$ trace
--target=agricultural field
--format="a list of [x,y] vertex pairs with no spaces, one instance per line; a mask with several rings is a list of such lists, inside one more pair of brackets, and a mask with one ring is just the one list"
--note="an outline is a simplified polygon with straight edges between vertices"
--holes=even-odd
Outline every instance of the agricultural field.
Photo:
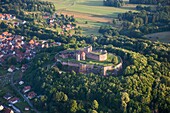
[[155,33],[146,35],[143,37],[145,37],[152,41],[158,41],[168,43],[170,43],[170,32],[158,32],[160,33]]
[[[57,13],[72,16],[73,14],[77,21],[77,25],[81,27],[83,30],[83,34],[89,35],[92,34],[98,34],[98,30],[101,25],[110,25],[112,22],[113,18],[117,17],[118,12],[119,13],[123,13],[129,11],[129,10],[134,11],[135,11],[135,6],[137,5],[130,5],[130,4],[123,6],[125,7],[119,8],[103,6],[103,0],[49,0],[47,1],[52,2],[54,3],[56,7]],[[45,1],[47,0],[43,0],[41,1]]]

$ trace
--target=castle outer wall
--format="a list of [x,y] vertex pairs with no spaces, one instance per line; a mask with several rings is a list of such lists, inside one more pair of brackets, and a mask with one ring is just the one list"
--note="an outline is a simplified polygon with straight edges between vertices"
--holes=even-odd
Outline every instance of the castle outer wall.
[[91,53],[87,53],[86,57],[90,59],[93,59],[99,61],[103,61],[107,60],[107,53],[104,53],[100,55],[95,54]]
[[107,60],[107,53],[103,53],[105,54],[99,55],[99,61],[103,61]]

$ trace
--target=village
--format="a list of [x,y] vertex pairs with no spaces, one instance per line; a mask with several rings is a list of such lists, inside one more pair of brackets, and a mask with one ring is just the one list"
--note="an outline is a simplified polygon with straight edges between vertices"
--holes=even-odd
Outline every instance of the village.
[[0,13],[0,20],[3,21],[4,21],[8,23],[12,23],[13,26],[17,26],[26,24],[27,22],[28,21],[18,19],[18,18],[15,17],[17,16],[10,14],[4,14]]
[[[32,89],[31,91],[31,86],[27,85],[24,85],[24,81],[21,80],[17,82],[13,83],[13,80],[11,79],[16,71],[22,72],[26,71],[26,69],[30,66],[26,63],[28,62],[33,58],[35,57],[38,51],[44,48],[47,48],[55,46],[59,46],[62,44],[59,42],[51,42],[44,40],[35,40],[37,39],[26,40],[26,37],[18,35],[13,35],[13,34],[6,31],[7,32],[3,32],[0,36],[0,66],[5,70],[7,74],[6,77],[8,77],[7,79],[9,83],[10,83],[13,85],[15,84],[14,88],[20,92],[24,97],[26,99],[30,99],[30,100],[36,97],[37,95]],[[0,112],[9,113],[14,113],[12,112],[20,113],[21,111],[20,109],[15,106],[15,104],[19,103],[21,100],[19,97],[14,94],[12,94],[8,92],[5,92],[7,93],[3,95],[3,103],[0,102]],[[25,111],[29,111],[30,109],[30,107],[26,106],[24,107]],[[3,75],[0,75],[0,81],[3,81]],[[19,62],[19,64],[24,61],[28,61],[21,65],[17,65]],[[4,102],[7,103],[9,103],[8,106],[3,104]],[[7,75],[11,75],[9,76],[7,76]]]
[[[61,43],[59,42],[48,42],[44,40],[36,40],[32,39],[28,42],[27,42],[25,37],[18,35],[12,35],[12,34],[7,32],[3,32],[0,36],[0,65],[5,66],[5,62],[10,59],[13,58],[11,62],[17,63],[15,62],[22,62],[23,60],[27,60],[28,61],[34,57],[38,51],[39,50],[43,48],[48,48],[48,47],[61,45]],[[12,65],[8,68],[8,72],[12,72],[19,68],[17,68]],[[27,66],[25,64],[20,68],[24,71],[25,70]]]
[[[45,19],[48,25],[51,27],[57,28],[59,30],[58,33],[60,35],[64,35],[65,32],[69,32],[73,30],[75,30],[76,26],[76,24],[74,24],[74,19],[75,21],[74,17],[68,17],[63,15],[59,15],[56,13],[53,15],[48,14],[50,13],[46,13],[43,15],[43,19]],[[69,35],[71,35],[70,33]]]
[[[0,112],[5,113],[16,113],[14,112],[18,113],[21,113],[21,110],[17,107],[14,105],[21,102],[21,99],[20,98],[16,96],[11,94],[12,93],[7,92],[3,97],[3,98],[8,104],[8,106],[4,105],[1,103],[0,104]],[[26,98],[31,100],[32,99],[36,97],[38,95],[33,91],[31,91],[31,86],[23,86],[23,90],[22,88],[21,92],[25,97]],[[23,105],[25,111],[29,111],[30,109],[30,107],[29,106],[25,106],[25,108]],[[19,85],[23,85],[24,83],[25,82],[21,81],[17,84]]]

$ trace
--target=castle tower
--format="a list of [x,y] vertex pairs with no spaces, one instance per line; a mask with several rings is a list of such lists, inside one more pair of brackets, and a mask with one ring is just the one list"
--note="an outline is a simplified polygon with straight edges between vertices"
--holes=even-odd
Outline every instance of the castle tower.
[[90,47],[87,47],[87,52],[92,52],[92,46],[88,46]]
[[80,54],[76,54],[76,60],[79,61],[80,61]]
[[81,60],[86,60],[86,55],[84,51],[82,52],[81,53]]
[[80,64],[79,71],[80,72],[85,73],[86,71],[86,64]]

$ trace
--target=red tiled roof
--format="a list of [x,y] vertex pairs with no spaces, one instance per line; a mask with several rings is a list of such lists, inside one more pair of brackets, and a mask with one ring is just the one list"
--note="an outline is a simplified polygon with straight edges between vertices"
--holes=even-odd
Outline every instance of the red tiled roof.
[[8,32],[3,32],[2,34],[6,36],[7,34],[8,36]]
[[4,38],[1,34],[0,36],[0,39]]
[[28,97],[31,99],[35,97],[37,94],[33,91],[28,93]]
[[3,111],[3,113],[15,113],[9,108],[5,108]]
[[26,90],[31,89],[31,86],[25,86],[23,90]]
[[34,40],[30,40],[29,43],[30,44],[34,44],[35,43]]
[[18,100],[20,99],[15,97],[9,100],[9,102],[19,101]]
[[84,57],[85,53],[86,52],[81,52],[81,56],[82,54]]

